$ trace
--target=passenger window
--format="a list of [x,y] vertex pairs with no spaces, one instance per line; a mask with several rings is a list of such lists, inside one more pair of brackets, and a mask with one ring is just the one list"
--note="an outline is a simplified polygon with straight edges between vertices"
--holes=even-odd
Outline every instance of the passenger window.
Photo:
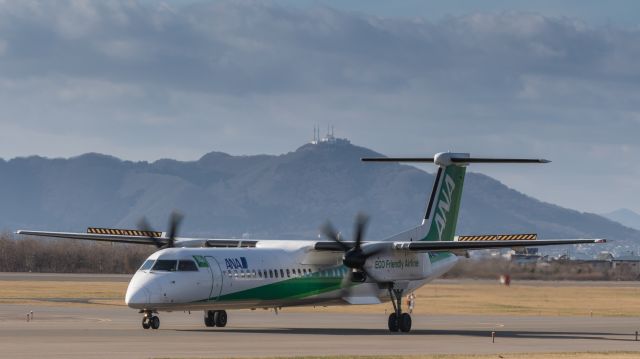
[[178,271],[198,271],[198,269],[195,263],[196,262],[194,262],[190,260],[180,260],[178,263]]
[[273,271],[271,270],[269,270],[269,277],[272,278],[273,278]]
[[284,277],[284,270],[282,269],[280,269],[280,275],[283,279]]
[[260,270],[258,270],[258,274],[259,278],[262,278],[262,271]]
[[289,269],[286,269],[286,273],[287,277],[290,277],[290,273],[291,274]]
[[159,271],[175,271],[176,269],[177,264],[177,260],[157,260],[154,265],[152,269],[152,270]]
[[149,270],[152,266],[154,262],[154,260],[146,260],[139,269],[140,270]]
[[275,271],[274,269],[275,278],[278,278],[278,273],[277,268]]

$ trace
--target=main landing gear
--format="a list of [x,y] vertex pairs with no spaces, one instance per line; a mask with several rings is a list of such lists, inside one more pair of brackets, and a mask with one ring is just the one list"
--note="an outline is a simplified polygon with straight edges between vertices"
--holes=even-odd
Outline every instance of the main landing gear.
[[402,297],[403,289],[395,289],[389,288],[389,292],[394,309],[394,313],[390,314],[388,321],[388,327],[391,332],[410,332],[412,323],[411,316],[407,313],[402,313],[402,309],[401,307],[402,301]]
[[227,323],[227,314],[225,310],[219,310],[215,311],[205,311],[204,322],[206,327],[225,327]]
[[154,315],[152,311],[144,311],[144,315],[142,321],[142,325],[143,329],[159,329],[160,325],[160,321],[158,316]]

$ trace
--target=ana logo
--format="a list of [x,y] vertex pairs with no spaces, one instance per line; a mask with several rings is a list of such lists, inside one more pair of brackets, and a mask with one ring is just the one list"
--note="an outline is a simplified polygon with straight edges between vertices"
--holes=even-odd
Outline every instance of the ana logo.
[[225,258],[225,264],[227,269],[247,269],[248,265],[247,261],[245,257],[241,257],[237,258]]
[[455,188],[455,183],[451,176],[447,174],[444,180],[443,186],[445,186],[444,190],[441,191],[441,195],[437,207],[437,212],[435,217],[435,221],[437,228],[440,242],[442,239],[442,234],[446,226],[447,217],[446,216],[449,212],[451,205],[452,195]]

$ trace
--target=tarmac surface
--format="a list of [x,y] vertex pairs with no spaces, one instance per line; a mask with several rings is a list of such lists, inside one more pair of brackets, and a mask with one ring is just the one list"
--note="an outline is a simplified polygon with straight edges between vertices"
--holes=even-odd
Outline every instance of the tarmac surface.
[[[471,316],[438,315],[434,316],[414,316],[412,333],[389,333],[386,328],[386,315],[380,314],[306,313],[281,312],[277,315],[272,311],[229,311],[229,325],[224,328],[205,328],[202,319],[202,313],[160,313],[161,325],[159,330],[141,329],[141,316],[133,310],[118,306],[78,305],[38,307],[16,304],[0,304],[0,357],[13,358],[76,358],[215,357],[237,357],[355,354],[397,354],[538,352],[591,351],[640,351],[640,342],[635,340],[635,331],[640,329],[640,320],[632,318]],[[27,323],[25,314],[33,309],[34,319]],[[494,344],[491,338],[491,331],[497,332]]]
[[[273,310],[229,311],[229,322],[226,328],[205,328],[202,312],[160,312],[161,326],[159,330],[141,328],[141,314],[124,306],[112,305],[83,304],[70,299],[67,303],[19,304],[0,303],[0,358],[131,358],[166,357],[188,358],[199,357],[251,357],[307,355],[409,355],[444,353],[570,352],[601,351],[640,351],[640,341],[636,341],[636,331],[640,331],[640,318],[628,317],[564,317],[472,315],[413,315],[413,330],[409,333],[391,333],[386,329],[387,317],[384,313],[374,314],[355,314],[316,312],[297,312],[284,308],[277,316]],[[21,274],[1,274],[1,280],[87,280],[126,281],[128,276],[96,276]],[[26,315],[33,310],[33,320],[27,322]],[[491,340],[491,331],[496,333],[495,342]]]

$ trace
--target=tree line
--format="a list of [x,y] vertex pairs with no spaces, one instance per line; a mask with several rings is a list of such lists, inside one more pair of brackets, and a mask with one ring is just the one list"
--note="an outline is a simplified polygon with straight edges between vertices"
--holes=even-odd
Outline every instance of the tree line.
[[38,272],[61,273],[93,273],[130,274],[135,272],[142,263],[156,248],[151,246],[130,244],[118,244],[62,239],[42,239],[22,238],[16,239],[12,234],[2,234],[0,238],[0,272]]

